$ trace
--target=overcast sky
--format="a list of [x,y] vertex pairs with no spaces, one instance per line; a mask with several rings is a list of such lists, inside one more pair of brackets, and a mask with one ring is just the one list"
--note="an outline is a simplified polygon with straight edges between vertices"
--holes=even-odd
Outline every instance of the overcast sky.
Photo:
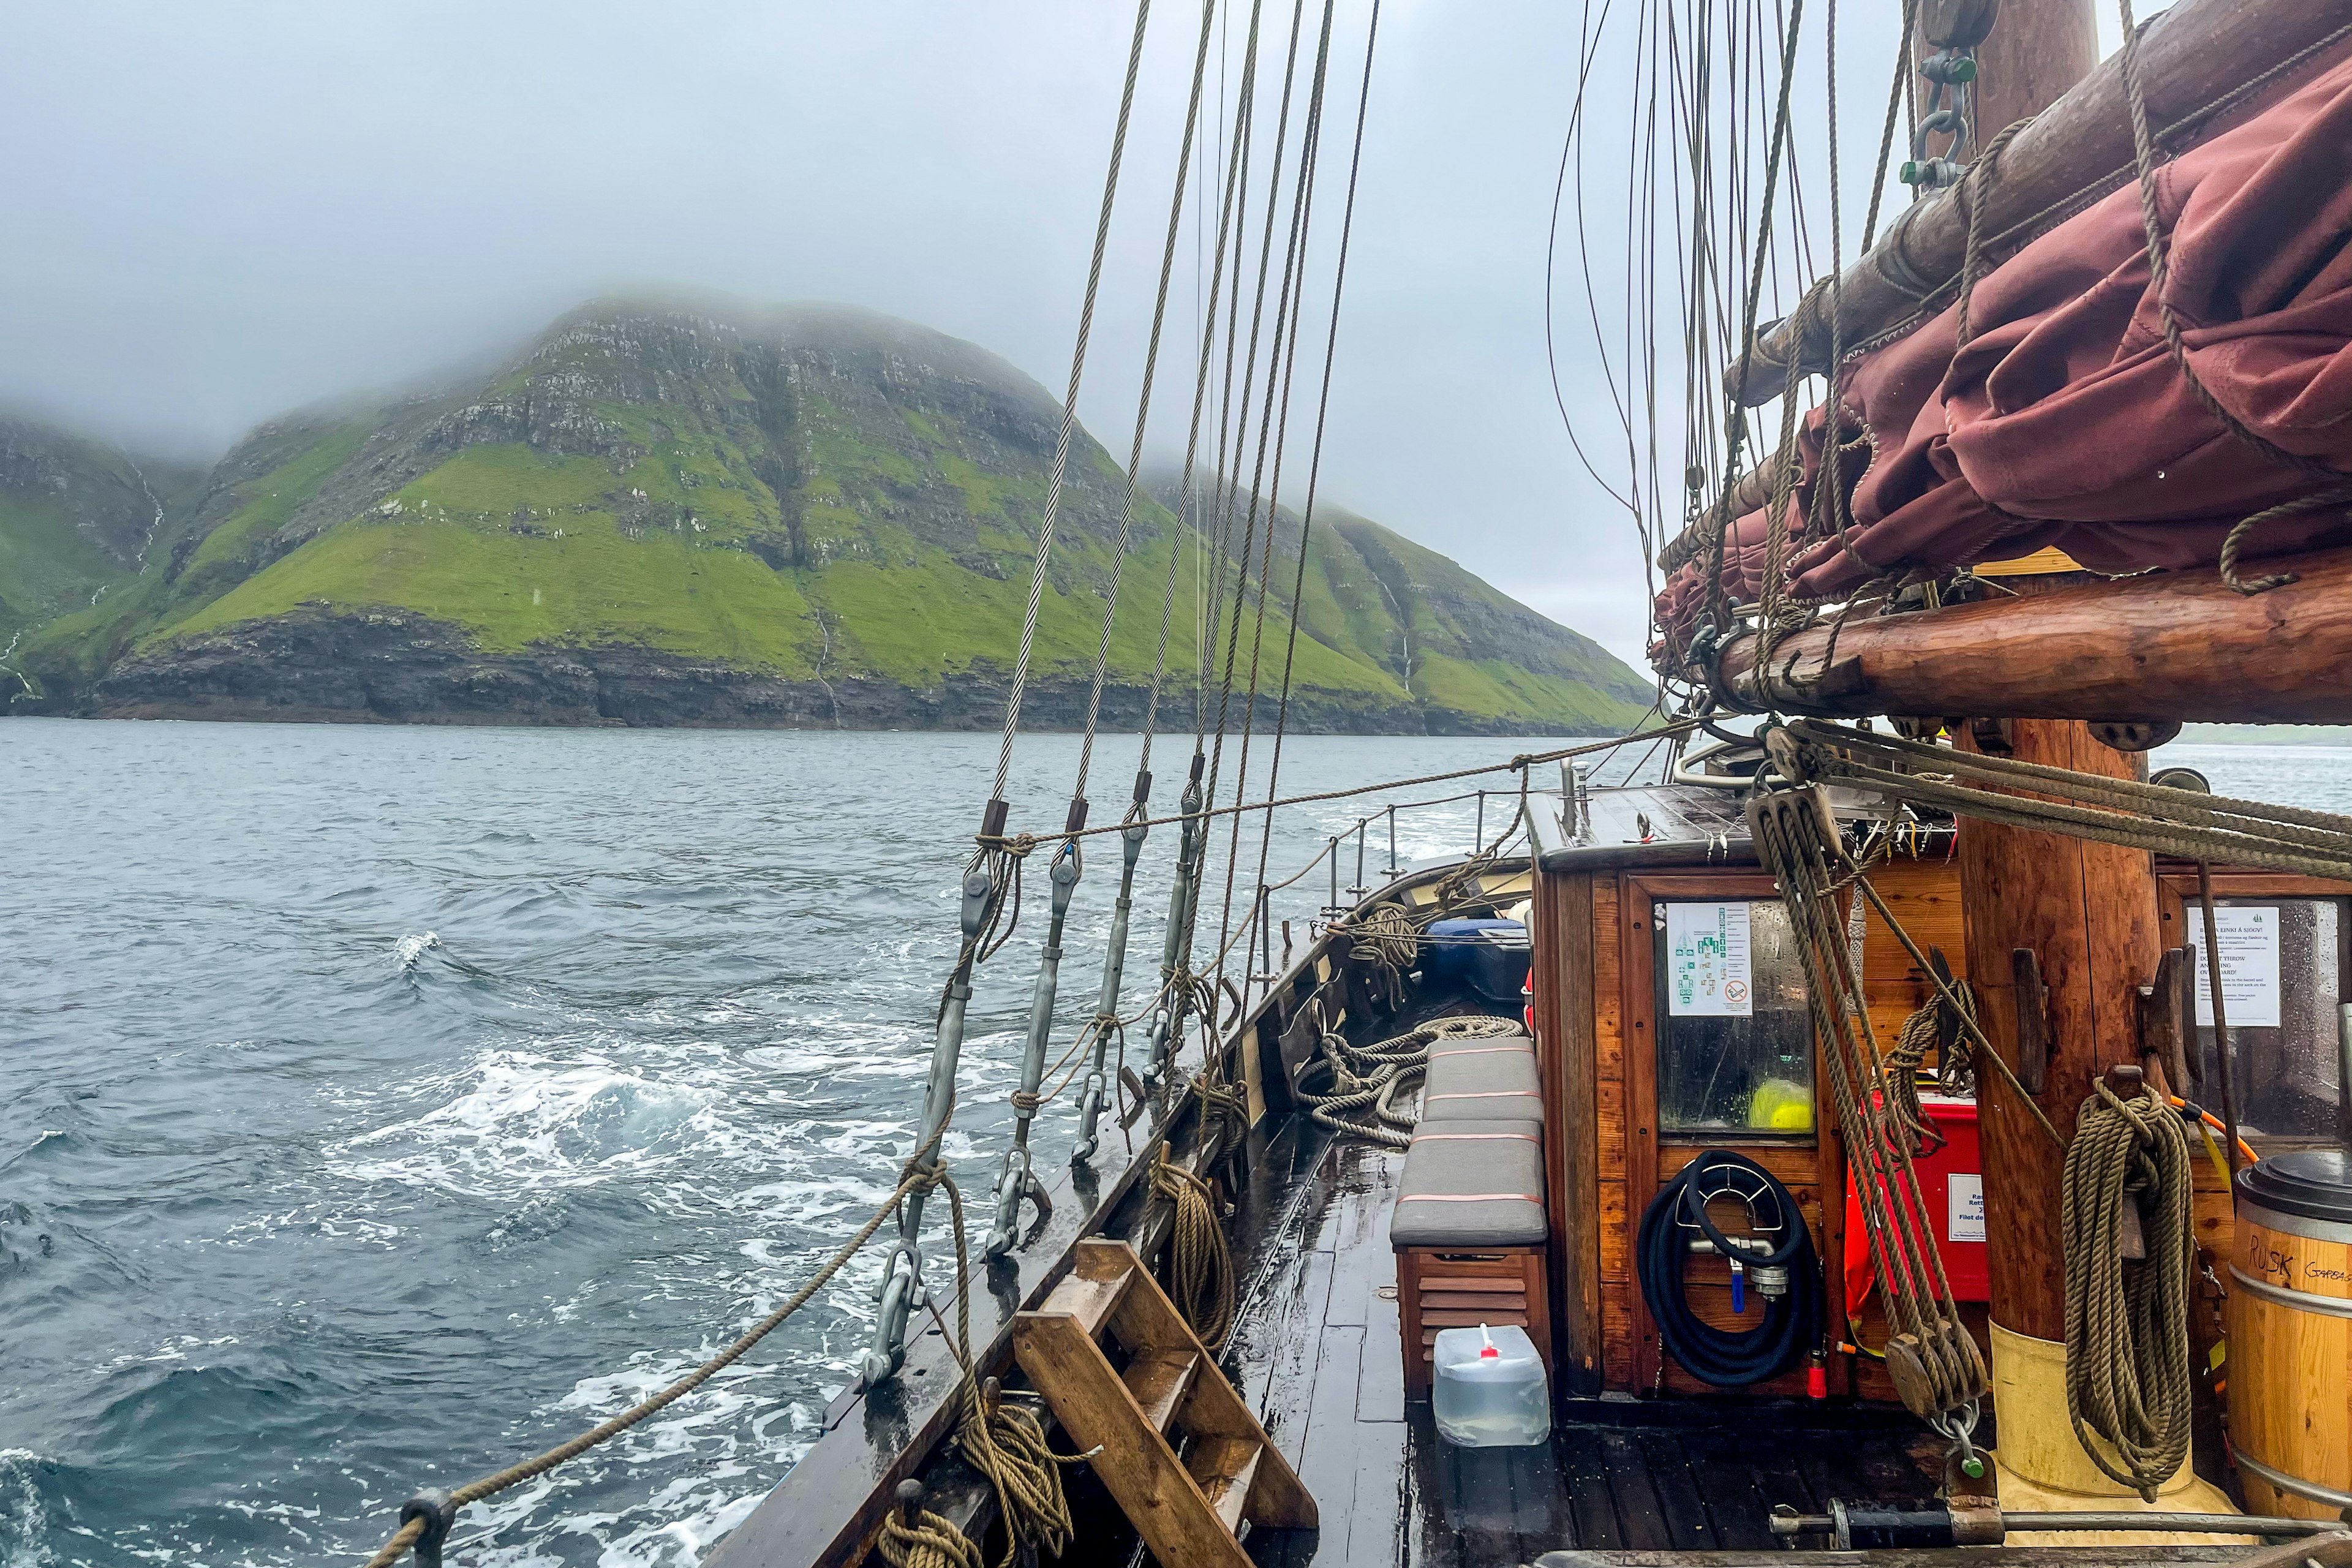
[[[0,134],[8,198],[0,229],[0,395],[147,449],[210,457],[271,414],[356,389],[404,383],[513,342],[594,293],[673,281],[769,300],[845,300],[921,321],[997,351],[1057,392],[1064,384],[1132,12],[1124,0],[679,1],[652,7],[596,0],[163,5],[21,0],[0,24]],[[1628,523],[1578,468],[1552,400],[1544,339],[1545,237],[1576,73],[1577,0],[1386,0],[1325,462],[1325,494],[1451,555],[1513,595],[1637,660],[1643,619],[1639,555]],[[1107,446],[1125,449],[1198,9],[1197,0],[1159,0],[1082,414]],[[1343,0],[1318,236],[1332,242],[1368,0]],[[1849,140],[1874,142],[1892,37],[1871,15],[1847,30]],[[1570,413],[1607,437],[1606,404],[1575,342],[1562,339]],[[1613,71],[1595,97],[1597,149],[1629,101]],[[1192,332],[1196,278],[1181,269],[1171,342]],[[1179,409],[1190,377],[1181,359],[1160,401]],[[1274,48],[1291,7],[1269,0]]]

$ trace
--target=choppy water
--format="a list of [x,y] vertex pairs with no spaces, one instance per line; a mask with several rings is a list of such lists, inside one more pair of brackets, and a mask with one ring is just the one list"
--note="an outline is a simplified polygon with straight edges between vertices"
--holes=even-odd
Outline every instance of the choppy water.
[[[991,739],[946,735],[477,731],[12,721],[0,728],[9,855],[0,880],[0,1564],[355,1562],[382,1541],[401,1497],[498,1468],[626,1405],[693,1364],[786,1295],[883,1195],[918,1112],[931,1006],[953,940],[952,879],[994,756]],[[864,1340],[876,1252],[752,1358],[607,1448],[465,1516],[467,1561],[509,1564],[691,1563],[791,1466]],[[982,981],[952,1157],[979,1187],[992,1171],[1035,952],[1033,921]],[[1525,742],[1307,737],[1288,742],[1285,779],[1301,791],[1496,760]],[[2352,752],[2200,747],[2168,752],[2237,792],[2352,808]],[[1102,853],[1083,883],[1065,985],[1065,1038],[1090,1006],[1116,856]],[[1012,792],[1032,826],[1058,822],[1076,743],[1025,741]],[[1360,800],[1282,813],[1273,859],[1278,878],[1369,809]],[[1404,816],[1397,847],[1406,858],[1466,848],[1478,807],[1467,802]],[[1149,853],[1130,975],[1151,972],[1172,834]],[[1097,762],[1097,800],[1123,797],[1136,742],[1113,738]],[[1063,1101],[1040,1124],[1043,1158],[1060,1160],[1075,1120]],[[1328,890],[1319,871],[1293,889],[1299,926]],[[1181,741],[1160,753],[1164,781],[1181,772]]]
[[[362,1561],[411,1490],[496,1469],[623,1406],[691,1366],[788,1294],[884,1195],[919,1112],[930,1016],[954,937],[953,881],[993,763],[993,738],[948,735],[442,730],[9,721],[0,731],[8,855],[0,880],[0,1564]],[[465,1515],[456,1540],[488,1537],[468,1562],[689,1563],[789,1468],[864,1342],[877,1250],[746,1363],[605,1449]],[[982,977],[951,1157],[977,1188],[991,1182],[1035,960],[1035,920]],[[1287,743],[1286,783],[1311,790],[1501,759],[1527,742],[1306,737]],[[1117,854],[1096,856],[1072,921],[1063,1040],[1091,1010]],[[1077,748],[1051,736],[1024,742],[1014,779],[1017,826],[1058,824]],[[1273,859],[1278,879],[1369,808],[1357,801],[1284,812]],[[1404,816],[1397,847],[1406,858],[1466,849],[1478,807],[1468,802]],[[1150,846],[1129,976],[1153,972],[1173,832]],[[1108,813],[1128,795],[1137,741],[1105,742],[1092,793]],[[1041,1121],[1041,1158],[1060,1162],[1076,1124],[1066,1100]],[[1299,937],[1328,885],[1319,871],[1294,889]],[[1173,798],[1187,746],[1160,750],[1161,798]]]

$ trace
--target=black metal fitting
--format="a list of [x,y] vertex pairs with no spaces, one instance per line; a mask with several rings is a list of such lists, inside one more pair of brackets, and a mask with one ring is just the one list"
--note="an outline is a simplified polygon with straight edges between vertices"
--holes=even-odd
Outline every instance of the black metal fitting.
[[1066,817],[1065,835],[1074,835],[1083,829],[1086,824],[1088,811],[1088,803],[1085,796],[1073,796]]
[[1139,770],[1136,778],[1132,797],[1135,804],[1141,805],[1149,800],[1154,777],[1149,771]]
[[984,809],[983,821],[979,837],[984,839],[996,839],[1002,837],[1009,817],[1009,803],[1000,798],[990,798]]
[[445,1489],[426,1489],[404,1502],[399,1518],[404,1528],[413,1520],[420,1521],[422,1526],[413,1548],[418,1568],[441,1568],[443,1546],[454,1522],[456,1509],[450,1492]]

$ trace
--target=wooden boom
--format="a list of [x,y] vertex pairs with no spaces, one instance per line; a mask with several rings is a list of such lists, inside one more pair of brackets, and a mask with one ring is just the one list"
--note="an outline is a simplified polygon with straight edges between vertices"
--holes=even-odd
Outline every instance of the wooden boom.
[[1895,715],[2352,724],[2352,549],[2336,549],[2262,565],[2300,573],[2297,583],[2248,597],[2222,584],[2215,569],[2084,582],[2024,597],[2001,596],[1933,610],[1820,626],[1780,641],[1759,670],[1758,637],[1743,636],[1725,647],[1720,666],[1726,688],[1753,707],[1825,717]]
[[[2212,106],[2289,58],[2343,29],[2351,18],[2332,0],[2182,0],[2145,32],[2138,58],[2152,132],[2187,133]],[[2001,252],[2000,237],[2081,193],[2104,194],[2106,182],[2134,168],[2133,139],[2117,58],[2111,57],[2064,93],[2007,146],[1984,204],[1983,231]],[[1920,312],[1918,292],[1897,282],[1910,273],[1937,302],[1960,273],[1967,243],[1967,216],[1950,191],[1912,207],[1871,252],[1844,271],[1841,289],[1844,342],[1853,346]],[[1744,405],[1756,406],[1781,395],[1791,362],[1801,372],[1819,372],[1829,356],[1827,321],[1801,342],[1787,321],[1761,336],[1752,363],[1736,363],[1724,374]],[[2003,128],[1994,122],[1977,128],[1987,141]]]

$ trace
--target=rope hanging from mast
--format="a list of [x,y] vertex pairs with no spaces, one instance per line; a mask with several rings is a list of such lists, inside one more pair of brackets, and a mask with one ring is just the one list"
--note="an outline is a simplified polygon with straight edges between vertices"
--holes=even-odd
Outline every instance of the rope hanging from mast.
[[1887,1368],[1906,1407],[1951,1440],[1965,1462],[1990,1378],[1954,1299],[1913,1163],[1914,1139],[1882,1091],[1889,1063],[1878,1042],[1833,891],[1863,869],[1852,862],[1824,794],[1816,787],[1762,791],[1748,805],[1748,826],[1759,858],[1774,878],[1796,933],[1818,1040],[1830,1077],[1876,1276],[1892,1330],[1885,1352]]

